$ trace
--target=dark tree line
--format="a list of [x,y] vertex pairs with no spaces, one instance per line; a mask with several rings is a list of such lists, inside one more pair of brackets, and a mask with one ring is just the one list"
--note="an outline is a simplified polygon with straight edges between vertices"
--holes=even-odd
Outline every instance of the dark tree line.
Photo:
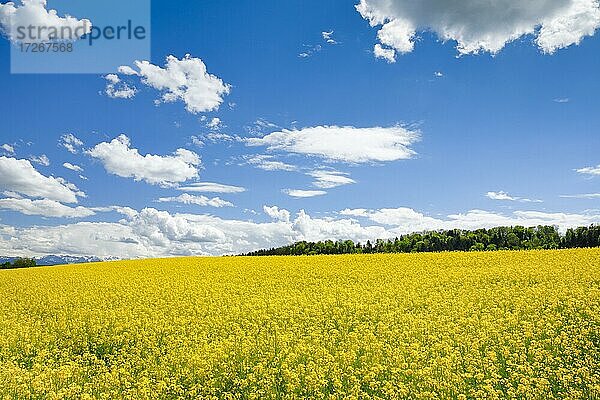
[[36,262],[34,259],[26,258],[18,258],[11,263],[11,262],[5,262],[0,264],[0,270],[5,269],[14,269],[27,268],[36,267]]
[[435,231],[403,235],[391,240],[385,240],[379,239],[374,242],[368,241],[364,244],[354,242],[350,240],[334,242],[330,240],[321,242],[300,242],[287,246],[253,252],[245,255],[252,256],[294,255],[346,254],[373,253],[408,253],[458,251],[485,251],[582,248],[600,247],[600,226],[581,227],[569,230],[562,236],[556,227],[550,226],[541,226],[529,228],[518,226],[514,227],[500,227],[488,229],[480,229],[472,231],[455,229],[446,231]]

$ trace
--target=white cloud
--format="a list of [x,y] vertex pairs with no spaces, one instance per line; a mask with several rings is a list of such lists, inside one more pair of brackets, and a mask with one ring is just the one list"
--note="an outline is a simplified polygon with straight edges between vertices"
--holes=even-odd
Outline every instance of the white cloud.
[[279,161],[275,160],[273,156],[267,155],[253,155],[244,157],[246,163],[260,169],[267,171],[286,171],[290,172],[299,170],[296,166],[292,165]]
[[321,189],[328,189],[335,188],[340,186],[352,184],[356,183],[356,181],[349,177],[349,174],[332,170],[318,170],[307,173],[311,176],[316,179],[313,183],[314,186]]
[[387,47],[383,48],[384,50],[388,49],[401,54],[413,52],[415,43],[414,44],[416,34],[414,26],[408,21],[397,19],[388,22],[382,26],[377,35],[380,42]]
[[570,98],[555,98],[553,101],[557,103],[568,103],[570,102]]
[[471,210],[463,214],[455,214],[449,215],[445,218],[435,218],[428,216],[409,208],[369,210],[365,209],[348,209],[341,211],[339,215],[364,218],[376,223],[387,226],[390,234],[395,235],[423,231],[429,231],[443,229],[462,229],[471,230],[503,226],[519,226],[534,227],[540,225],[558,226],[562,232],[571,227],[585,226],[600,222],[600,214],[590,213],[577,214],[557,213],[550,213],[534,211],[516,211],[508,215],[480,210]]
[[288,189],[284,189],[282,192],[290,196],[290,197],[301,198],[308,198],[326,195],[327,193],[326,191],[318,190],[308,190]]
[[500,192],[488,192],[486,195],[489,199],[503,201],[514,201],[521,202],[536,203],[540,203],[544,201],[538,200],[512,196],[507,193],[503,191],[498,191]]
[[412,158],[417,153],[409,147],[421,139],[418,131],[412,131],[401,126],[364,128],[329,126],[317,126],[295,130],[284,130],[271,133],[261,138],[248,138],[245,143],[249,146],[267,146],[269,151],[281,151],[318,157],[332,161],[352,163],[360,163],[393,161]]
[[198,177],[199,173],[198,169],[201,164],[200,157],[194,152],[184,149],[177,149],[173,155],[163,156],[147,154],[142,156],[137,149],[130,147],[130,139],[125,135],[121,135],[109,142],[104,142],[87,151],[89,155],[101,161],[107,172],[125,178],[133,178],[137,181],[144,181],[152,185],[171,186]]
[[147,239],[154,245],[166,245],[170,242],[189,243],[203,243],[220,242],[225,240],[225,236],[224,232],[217,228],[206,224],[198,224],[190,223],[189,219],[182,215],[172,215],[167,212],[146,208],[139,213],[135,213],[129,224],[138,235]]
[[44,166],[48,166],[50,165],[50,161],[48,157],[44,154],[43,154],[39,156],[31,156],[30,155],[29,160],[37,164]]
[[440,78],[444,77],[444,74],[442,72],[438,71],[437,70],[434,74],[435,77]]
[[378,43],[374,45],[374,47],[373,52],[376,58],[379,58],[384,59],[389,63],[395,63],[396,61],[396,53],[394,49],[383,48],[379,43]]
[[347,209],[340,212],[340,215],[366,218],[379,224],[390,227],[394,227],[394,232],[403,233],[442,229],[444,222],[440,220],[427,216],[410,208],[403,208],[373,210],[361,209]]
[[275,207],[266,207],[262,210],[274,221],[267,223],[224,219],[208,215],[184,214],[174,214],[149,208],[139,211],[121,207],[111,207],[101,211],[114,210],[125,216],[119,223],[81,223],[58,226],[38,226],[30,228],[22,228],[0,225],[0,254],[27,256],[35,256],[52,254],[126,258],[179,256],[184,255],[218,255],[243,253],[263,248],[277,247],[299,241],[340,240],[349,239],[362,242],[379,238],[392,238],[404,233],[428,230],[457,228],[472,229],[516,225],[532,226],[543,225],[558,225],[563,232],[567,227],[584,226],[600,222],[600,214],[586,213],[580,214],[546,213],[531,211],[519,211],[507,215],[473,209],[467,213],[450,215],[444,218],[433,218],[408,208],[372,210],[363,209],[345,210],[339,213],[352,218],[315,218],[301,210],[293,218],[289,211]]
[[98,223],[83,222],[75,224],[56,226],[36,226],[28,228],[9,227],[0,225],[0,254],[26,256],[61,255],[88,256],[96,256],[102,258],[139,258],[166,255],[162,250],[149,248],[137,242],[130,227],[120,223]]
[[118,69],[118,73],[129,76],[136,76],[139,74],[134,69],[129,66],[120,66]]
[[199,136],[192,136],[190,137],[191,141],[191,145],[192,144],[197,147],[201,148],[205,146],[205,142],[202,140],[203,138]]
[[275,130],[281,127],[276,124],[271,122],[263,118],[259,118],[251,125],[245,127],[248,132],[252,135],[257,136],[262,136],[263,133],[269,130]]
[[185,193],[181,195],[176,197],[165,197],[158,200],[160,202],[174,202],[186,204],[190,204],[202,206],[208,206],[217,208],[228,207],[233,207],[234,205],[227,201],[223,200],[218,197],[213,198],[209,198],[205,196],[196,196]]
[[490,212],[478,210],[472,210],[465,214],[450,215],[446,226],[451,226],[455,225],[467,229],[474,229],[498,226],[521,226],[534,227],[540,225],[558,226],[561,231],[565,231],[567,228],[590,225],[600,223],[600,215],[590,213],[578,214],[556,213],[550,213],[534,211],[516,211],[511,215],[506,215]]
[[135,61],[136,70],[127,66],[119,67],[119,73],[139,76],[142,83],[162,92],[162,96],[157,102],[168,103],[184,101],[187,111],[194,114],[217,110],[222,103],[225,95],[229,94],[231,86],[225,83],[219,78],[207,72],[206,66],[200,58],[193,58],[188,54],[180,60],[173,56],[167,56],[165,68],[152,64],[148,61]]
[[23,198],[20,194],[12,191],[6,191],[2,192],[2,195],[7,196],[5,197],[19,199]]
[[575,199],[600,199],[600,193],[589,193],[591,194],[587,194],[567,195],[563,195],[559,196],[562,198]]
[[589,167],[578,169],[575,171],[581,174],[584,174],[596,176],[600,175],[600,165],[599,165],[595,167]]
[[215,117],[208,121],[206,125],[209,129],[214,130],[218,130],[224,127],[222,122],[220,118],[216,117]]
[[300,58],[309,58],[315,54],[321,52],[323,48],[321,45],[310,45],[304,44],[303,46],[306,50],[302,52],[298,55]]
[[84,169],[79,166],[67,162],[63,163],[63,167],[70,170],[78,172],[82,172],[83,170]]
[[57,177],[56,180],[63,185],[74,192],[80,197],[87,197],[86,194],[79,190],[75,184],[69,182],[63,178],[61,177]]
[[553,53],[558,50],[576,44],[578,45],[586,36],[593,36],[600,25],[600,6],[597,0],[569,0],[571,1],[561,1],[568,4],[559,12],[546,18],[541,24],[539,34],[536,39],[536,44],[546,53]]
[[370,210],[363,208],[360,208],[356,209],[346,209],[339,211],[339,214],[344,216],[359,217],[368,217],[370,212]]
[[354,220],[349,219],[314,218],[301,209],[294,221],[292,221],[292,228],[297,234],[300,240],[313,241],[334,240],[346,240],[350,239],[356,242],[364,242],[378,238],[383,238],[392,237],[392,233],[387,231],[386,228],[379,226],[364,226]]
[[313,218],[301,210],[293,221],[286,210],[268,207],[264,211],[276,221],[265,223],[223,219],[208,215],[174,214],[149,208],[138,211],[126,208],[114,209],[126,217],[118,223],[81,223],[52,227],[17,228],[0,225],[0,254],[27,256],[36,256],[54,254],[82,255],[99,257],[136,258],[179,256],[186,255],[217,255],[242,253],[264,248],[284,245],[302,240],[350,239],[363,241],[384,236],[386,231],[381,227],[364,227],[352,220],[337,220]]
[[[325,48],[320,44],[303,44],[304,51],[301,52],[298,56],[301,58],[309,58],[316,54],[321,52]],[[331,30],[332,31],[322,31],[321,36],[326,45],[336,45],[340,43],[333,37],[335,31]]]
[[442,0],[424,0],[416,2],[408,0],[361,0],[356,7],[363,18],[367,19],[372,27],[380,26],[378,33],[379,56],[391,61],[395,59],[396,53],[408,53],[413,51],[419,32],[429,31],[435,33],[442,41],[455,41],[459,54],[472,54],[482,52],[498,53],[508,43],[527,35],[533,35],[535,44],[545,53],[551,53],[574,44],[579,44],[584,37],[593,35],[600,24],[600,8],[597,0],[538,0],[525,2],[518,0],[499,0],[483,4],[478,0],[467,0],[459,2],[450,2]]
[[289,211],[284,209],[280,209],[279,207],[275,206],[270,207],[268,206],[264,206],[263,209],[264,213],[271,218],[278,221],[285,222],[289,222],[291,217],[291,215]]
[[84,193],[80,191],[73,185],[65,181],[61,178],[47,177],[39,173],[28,160],[19,160],[14,158],[0,157],[0,190],[10,191],[22,194],[29,197],[53,200],[68,203],[77,203],[77,197],[85,197]]
[[501,200],[513,201],[517,200],[506,193],[502,191],[499,192],[489,192],[486,194],[486,198],[487,197],[494,200]]
[[229,135],[224,133],[211,132],[211,133],[206,134],[203,138],[213,143],[226,142],[230,142],[239,141],[240,139],[236,136]]
[[131,227],[139,241],[149,247],[155,247],[169,254],[211,254],[215,255],[236,253],[250,251],[271,243],[278,245],[294,241],[298,237],[289,223],[277,222],[259,224],[251,222],[234,220],[226,220],[207,215],[171,214],[153,209],[145,209],[132,216],[126,224]]
[[9,155],[14,155],[15,151],[15,150],[13,146],[9,144],[2,144],[4,145],[0,146],[0,149],[7,153]]
[[[12,42],[45,42],[59,39],[70,40],[77,40],[82,36],[90,32],[92,25],[90,21],[86,19],[79,19],[66,15],[63,17],[58,16],[57,10],[47,9],[47,0],[21,0],[21,5],[17,6],[14,2],[8,2],[0,5],[0,29]],[[30,26],[36,27],[30,36],[28,29],[22,31],[22,27],[28,28]],[[21,32],[27,34],[22,38]]]
[[[237,135],[232,135],[225,133],[219,131],[219,129],[226,127],[220,120],[216,122],[212,119],[206,123],[206,126],[212,130],[205,134],[193,136],[190,137],[192,144],[198,147],[203,147],[208,144],[212,144],[225,143],[231,144],[237,142],[244,142],[244,139]],[[204,121],[208,120],[204,117],[199,120]]]
[[338,44],[338,43],[333,37],[334,31],[332,30],[330,31],[324,31],[322,32],[322,36],[323,40],[325,40],[327,44],[334,45]]
[[217,183],[207,182],[201,182],[197,183],[194,183],[185,187],[180,187],[179,190],[188,192],[207,193],[241,193],[246,191],[246,189],[242,187],[226,185]]
[[0,209],[15,211],[27,215],[61,218],[81,218],[95,215],[94,211],[88,208],[80,206],[76,207],[70,207],[53,200],[44,199],[40,200],[9,198],[0,199]]
[[130,99],[134,97],[137,93],[137,89],[124,82],[115,74],[109,74],[104,77],[107,82],[105,90],[106,95],[111,98]]
[[73,154],[77,154],[78,153],[80,148],[83,146],[83,142],[78,138],[72,134],[69,133],[62,136],[59,142],[59,145],[63,147],[68,151]]

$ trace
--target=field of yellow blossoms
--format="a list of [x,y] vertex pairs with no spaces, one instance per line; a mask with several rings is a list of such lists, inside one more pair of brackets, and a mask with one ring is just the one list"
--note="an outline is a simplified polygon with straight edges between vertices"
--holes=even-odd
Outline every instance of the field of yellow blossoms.
[[104,398],[155,399],[185,398],[228,399],[292,399],[297,398],[372,399],[405,398],[428,399],[513,398],[536,399],[600,399],[600,250],[551,251],[357,256],[353,255],[292,258],[191,258],[107,263],[0,272],[0,399]]

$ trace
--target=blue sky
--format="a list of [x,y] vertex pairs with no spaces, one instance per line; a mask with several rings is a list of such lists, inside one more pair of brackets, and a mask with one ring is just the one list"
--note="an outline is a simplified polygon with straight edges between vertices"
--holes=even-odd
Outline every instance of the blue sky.
[[[112,72],[118,81],[117,88],[136,88],[135,97],[125,98],[107,94],[107,74],[11,74],[9,38],[0,38],[0,98],[5,106],[0,127],[0,156],[5,157],[5,172],[11,170],[11,160],[27,160],[46,155],[50,165],[27,161],[43,177],[63,178],[85,194],[72,201],[22,190],[5,175],[0,184],[6,202],[0,201],[0,253],[11,255],[57,254],[132,257],[234,253],[301,239],[373,239],[423,229],[547,223],[564,227],[600,222],[600,168],[597,101],[600,84],[600,37],[582,34],[581,42],[549,53],[537,43],[538,33],[521,35],[491,52],[483,45],[477,54],[459,54],[456,40],[443,41],[434,18],[403,14],[402,1],[386,17],[411,19],[417,27],[412,52],[393,41],[378,40],[377,33],[382,25],[371,27],[351,2],[200,1],[180,4],[152,1],[151,65],[164,69],[166,57],[198,59],[227,89],[213,110],[190,112],[183,100],[155,103],[165,91],[144,83],[134,58],[128,62],[140,75]],[[329,157],[292,146],[289,138],[297,134],[308,140],[325,143],[338,132],[330,129],[322,136],[314,127],[353,127],[355,135],[371,135],[370,128],[381,128],[382,135],[416,133],[421,138],[404,147],[413,155],[384,161],[372,155],[390,145],[385,141],[371,152],[359,145],[344,157]],[[119,135],[126,135],[129,149],[136,149],[140,155],[172,156],[179,148],[196,154],[202,161],[188,164],[199,176],[153,184],[147,173],[107,167],[113,161],[99,155],[101,143],[112,146]],[[222,200],[234,206],[218,207],[163,200],[186,194],[185,188],[200,181],[245,188],[241,193],[187,192],[188,196]],[[336,187],[315,183],[315,170],[355,181]],[[57,205],[34,203],[45,199],[72,208],[81,207],[81,216],[66,218],[55,211]],[[375,57],[373,48],[378,43],[395,52],[395,61]],[[81,18],[87,17],[69,9],[69,2],[49,2],[48,7]],[[68,133],[82,141],[73,154],[60,144]],[[259,160],[286,164],[288,170],[257,169]],[[288,190],[327,192],[315,197],[293,197]],[[559,14],[569,15],[568,1],[556,1]],[[263,146],[249,146],[248,138],[259,138]],[[331,154],[345,147],[333,140]],[[68,170],[64,162],[81,167],[82,171]],[[222,123],[215,128],[207,126],[217,117]],[[470,29],[485,29],[461,20]]]

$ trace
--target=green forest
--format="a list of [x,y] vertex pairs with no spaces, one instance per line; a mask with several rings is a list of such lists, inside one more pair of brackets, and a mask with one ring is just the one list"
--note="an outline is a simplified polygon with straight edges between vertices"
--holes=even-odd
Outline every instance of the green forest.
[[574,229],[568,229],[563,236],[555,226],[541,226],[528,228],[520,226],[510,227],[499,227],[488,229],[436,231],[403,235],[391,240],[380,239],[373,242],[369,241],[363,244],[348,240],[335,242],[330,240],[317,242],[308,242],[304,241],[283,247],[261,250],[246,254],[246,256],[302,255],[341,254],[380,253],[406,253],[429,252],[464,251],[528,250],[539,249],[556,249],[600,247],[600,226],[594,226],[587,227],[581,227]]
[[37,265],[35,260],[30,258],[18,258],[11,262],[9,261],[2,263],[0,263],[0,270],[5,269],[18,269],[25,268],[36,267]]

